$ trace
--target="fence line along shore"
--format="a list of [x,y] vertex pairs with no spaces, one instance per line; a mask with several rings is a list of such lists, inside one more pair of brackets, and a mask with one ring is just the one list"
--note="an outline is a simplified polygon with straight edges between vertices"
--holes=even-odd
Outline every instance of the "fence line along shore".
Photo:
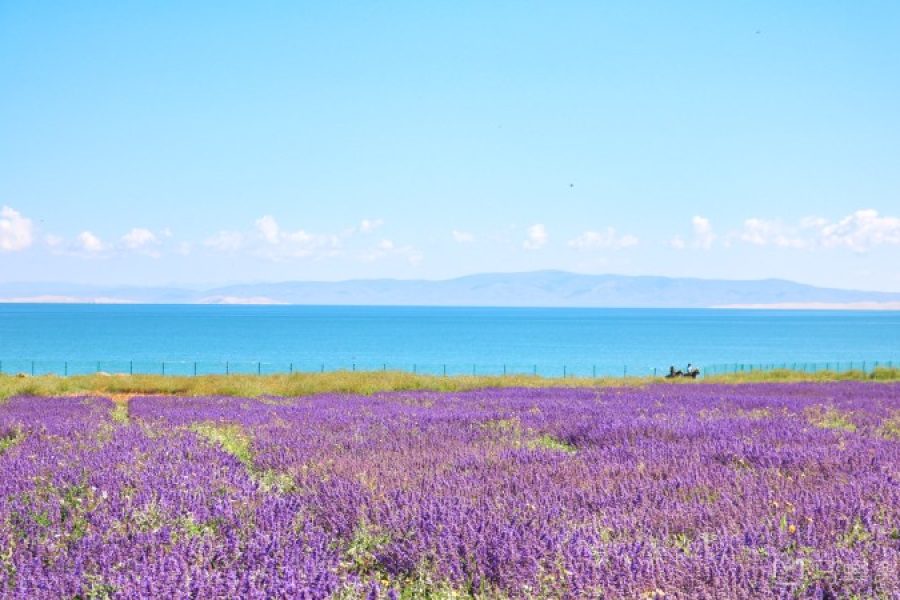
[[[566,378],[665,377],[669,372],[669,367],[628,364],[617,365],[579,361],[566,364],[538,363],[415,363],[360,361],[327,363],[319,361],[273,361],[143,360],[53,360],[9,359],[0,361],[0,375],[38,376],[121,375],[201,376],[216,375],[271,375],[355,372],[398,372],[416,375],[445,376],[531,376],[545,378]],[[865,360],[843,361],[770,362],[766,363],[739,362],[698,365],[700,377],[782,371],[811,374],[827,372],[873,374],[878,371],[900,368],[900,360]]]

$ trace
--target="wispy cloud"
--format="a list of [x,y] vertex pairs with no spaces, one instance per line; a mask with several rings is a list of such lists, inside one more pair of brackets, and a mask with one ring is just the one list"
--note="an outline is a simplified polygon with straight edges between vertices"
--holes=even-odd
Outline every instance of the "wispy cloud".
[[363,261],[372,262],[392,257],[399,257],[404,259],[409,263],[413,265],[417,265],[421,263],[423,259],[422,253],[414,247],[409,245],[398,245],[389,239],[382,239],[373,247],[363,252],[360,257]]
[[817,222],[819,238],[824,247],[844,247],[856,252],[864,252],[875,246],[888,245],[900,245],[900,218],[885,216],[881,216],[875,209],[863,209],[855,212],[833,223]]
[[255,224],[257,232],[263,243],[255,249],[257,254],[266,258],[276,260],[288,258],[299,258],[334,254],[340,249],[342,236],[338,234],[322,234],[310,233],[301,229],[290,231],[283,230],[272,216],[266,215],[257,220]]
[[460,244],[464,244],[473,242],[475,238],[474,234],[467,232],[453,229],[451,232],[452,237],[455,242]]
[[229,253],[233,253],[238,251],[243,248],[245,241],[245,235],[236,231],[222,230],[204,240],[203,245],[206,247],[218,252]]
[[[363,219],[357,224],[336,232],[314,232],[303,229],[286,229],[273,215],[264,215],[254,221],[252,228],[243,231],[223,230],[206,239],[202,245],[213,251],[233,254],[238,252],[264,259],[278,261],[309,258],[314,260],[343,255],[353,256],[357,251],[363,260],[376,260],[384,256],[403,254],[413,259],[421,254],[406,246],[389,247],[390,240],[383,240],[368,250],[361,251],[360,246],[364,238],[381,227],[384,222],[380,219]],[[355,238],[361,240],[354,245],[350,241]]]
[[33,224],[31,220],[12,208],[4,205],[0,210],[0,251],[11,252],[23,250],[31,246],[33,242]]
[[614,227],[608,227],[603,231],[586,231],[577,237],[569,241],[568,245],[579,250],[608,249],[621,249],[631,247],[638,245],[639,240],[636,236],[629,234],[619,234]]
[[751,245],[803,249],[828,248],[845,248],[857,253],[863,253],[877,246],[890,245],[900,245],[900,218],[880,215],[875,209],[861,209],[833,222],[821,217],[808,217],[801,220],[797,224],[789,225],[777,220],[768,220],[754,217],[746,220],[741,231],[732,233],[730,237]]
[[708,218],[701,216],[694,216],[691,221],[692,229],[692,235],[688,240],[680,236],[676,236],[670,240],[669,245],[676,249],[694,248],[698,249],[707,250],[711,249],[717,237],[713,230],[711,222]]
[[151,231],[145,228],[134,228],[121,237],[120,244],[125,249],[157,258],[161,255],[158,248],[161,242],[158,236]]
[[534,224],[527,228],[527,235],[526,239],[523,243],[523,248],[527,250],[538,250],[544,247],[548,240],[548,234],[544,225],[542,224]]
[[108,248],[106,246],[101,239],[90,231],[83,231],[77,236],[75,245],[76,249],[89,255],[98,255]]
[[360,223],[359,227],[359,231],[363,233],[370,233],[380,228],[385,222],[381,219],[363,219]]
[[735,237],[741,241],[755,246],[772,246],[788,248],[809,248],[810,242],[802,237],[795,228],[788,227],[778,220],[768,220],[757,218],[751,218],[744,221],[742,230],[731,237]]

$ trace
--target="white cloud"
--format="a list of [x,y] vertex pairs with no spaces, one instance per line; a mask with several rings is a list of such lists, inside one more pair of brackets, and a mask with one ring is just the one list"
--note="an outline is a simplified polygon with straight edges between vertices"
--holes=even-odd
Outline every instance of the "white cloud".
[[706,250],[710,249],[717,236],[712,232],[712,227],[709,219],[701,216],[694,216],[692,220],[692,225],[694,234],[695,246]]
[[89,231],[83,231],[76,237],[76,244],[78,249],[89,254],[97,254],[105,250],[105,246],[101,239],[91,232]]
[[772,245],[777,247],[804,248],[809,246],[810,242],[798,236],[796,230],[785,226],[779,221],[767,220],[756,218],[745,219],[742,231],[737,235],[741,241],[758,246],[767,246]]
[[341,252],[343,239],[352,236],[355,230],[351,228],[337,234],[327,233],[311,233],[301,229],[290,231],[283,229],[272,215],[264,215],[255,221],[253,229],[247,232],[231,231],[221,231],[204,241],[205,246],[217,251],[230,253],[245,251],[252,255],[274,261],[306,257],[319,258],[336,255]]
[[359,230],[363,233],[370,233],[381,227],[384,223],[382,219],[363,219],[359,226]]
[[307,232],[303,230],[289,231],[284,231],[272,216],[266,215],[255,222],[257,232],[264,244],[256,249],[256,254],[272,260],[278,260],[288,258],[299,258],[313,256],[326,256],[335,254],[341,246],[341,236],[336,234],[316,234]]
[[155,258],[159,258],[161,254],[157,248],[161,243],[156,234],[149,230],[144,228],[133,228],[121,238],[120,242],[121,246],[131,251],[146,255]]
[[527,237],[522,246],[527,250],[538,250],[545,246],[548,240],[548,235],[545,226],[542,224],[535,224],[527,228]]
[[672,248],[679,249],[684,249],[689,247],[706,250],[710,250],[717,237],[708,218],[700,216],[694,216],[691,221],[693,234],[690,240],[686,240],[680,236],[676,236],[670,240],[669,244]]
[[51,248],[59,248],[63,244],[64,240],[62,237],[52,234],[47,234],[44,239],[46,245]]
[[849,215],[833,222],[821,217],[808,217],[801,220],[795,226],[786,225],[779,221],[756,218],[747,219],[739,232],[734,233],[730,236],[750,245],[795,248],[844,248],[860,253],[865,252],[873,247],[883,245],[900,245],[900,218],[881,215],[873,209],[857,210]]
[[473,242],[475,238],[473,234],[469,232],[462,231],[456,230],[452,230],[451,234],[455,242],[460,244],[469,243]]
[[126,248],[135,250],[153,244],[158,244],[159,240],[155,234],[149,230],[144,228],[132,228],[129,232],[122,236],[121,241]]
[[363,261],[370,262],[391,257],[401,257],[414,266],[421,263],[423,259],[422,253],[411,245],[398,245],[389,239],[382,239],[371,249],[362,253],[360,257]]
[[33,225],[31,220],[23,216],[17,211],[7,206],[3,206],[0,210],[0,250],[5,251],[18,251],[23,250],[31,246],[33,239]]
[[619,235],[614,227],[607,227],[605,231],[586,231],[577,237],[569,241],[568,245],[579,250],[602,249],[619,249],[631,247],[636,245],[640,242],[636,236],[629,234]]
[[244,245],[244,235],[239,232],[223,230],[208,238],[203,243],[203,245],[219,252],[235,252],[241,249]]
[[266,215],[256,220],[255,225],[257,230],[261,235],[265,241],[271,244],[277,244],[280,240],[280,229],[278,224],[274,218],[270,215]]
[[824,247],[844,247],[856,252],[864,252],[875,246],[884,245],[900,245],[900,218],[894,217],[882,216],[874,209],[855,210],[855,212],[834,223],[823,223],[817,220],[819,240]]

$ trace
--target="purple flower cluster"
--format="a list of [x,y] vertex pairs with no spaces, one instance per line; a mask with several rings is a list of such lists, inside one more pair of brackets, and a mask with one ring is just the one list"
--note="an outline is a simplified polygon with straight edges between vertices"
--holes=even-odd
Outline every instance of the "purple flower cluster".
[[820,384],[656,385],[643,388],[565,389],[495,389],[458,393],[412,392],[369,396],[325,395],[303,398],[141,397],[130,400],[129,421],[115,420],[108,400],[15,398],[0,407],[0,439],[12,439],[0,455],[0,598],[84,597],[435,598],[468,596],[490,598],[900,598],[900,385],[851,382]]

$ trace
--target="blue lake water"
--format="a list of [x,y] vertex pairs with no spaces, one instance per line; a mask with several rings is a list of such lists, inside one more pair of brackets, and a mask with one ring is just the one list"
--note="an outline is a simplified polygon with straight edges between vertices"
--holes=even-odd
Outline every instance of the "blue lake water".
[[623,309],[280,306],[138,305],[42,305],[0,304],[0,357],[3,372],[77,373],[101,370],[109,372],[197,373],[303,371],[346,369],[400,369],[434,373],[466,373],[535,372],[545,375],[631,374],[642,375],[690,362],[713,370],[717,365],[818,363],[818,367],[865,360],[869,369],[876,363],[900,362],[900,312]]

